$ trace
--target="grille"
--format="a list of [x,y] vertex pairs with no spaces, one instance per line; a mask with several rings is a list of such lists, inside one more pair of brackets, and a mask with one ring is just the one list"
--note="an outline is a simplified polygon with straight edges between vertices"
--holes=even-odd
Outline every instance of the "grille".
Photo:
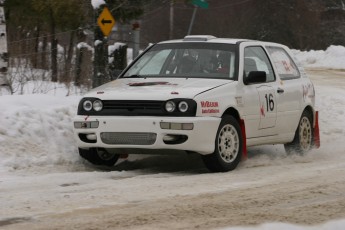
[[113,101],[108,100],[104,101],[103,102],[104,109],[115,109],[122,110],[120,109],[133,110],[161,110],[162,106],[162,102],[160,101]]
[[155,143],[157,135],[156,133],[150,133],[130,132],[103,132],[105,133],[101,133],[101,138],[102,142],[106,144],[117,145],[152,145]]
[[160,101],[135,101],[127,100],[129,101],[108,100],[104,100],[103,103],[103,110],[98,114],[101,115],[119,115],[136,116],[138,115],[149,116],[161,115],[165,112],[163,110],[164,106],[164,102]]

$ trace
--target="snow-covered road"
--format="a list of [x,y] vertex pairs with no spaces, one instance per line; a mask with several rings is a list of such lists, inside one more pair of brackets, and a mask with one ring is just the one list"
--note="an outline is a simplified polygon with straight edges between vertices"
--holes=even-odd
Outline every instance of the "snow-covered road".
[[[0,106],[7,109],[0,112],[0,228],[7,229],[171,229],[214,229],[275,222],[280,222],[307,225],[318,225],[322,223],[345,218],[345,72],[339,70],[313,69],[308,71],[315,85],[317,106],[320,112],[321,148],[313,151],[304,156],[286,156],[282,145],[249,148],[249,159],[240,163],[239,167],[233,172],[212,174],[207,172],[198,155],[164,156],[132,156],[127,160],[123,160],[110,170],[95,168],[79,159],[72,137],[71,118],[74,113],[79,97],[58,97],[37,95],[23,96],[0,96]],[[332,229],[345,229],[345,220],[331,224]],[[291,226],[285,229],[295,229]]]

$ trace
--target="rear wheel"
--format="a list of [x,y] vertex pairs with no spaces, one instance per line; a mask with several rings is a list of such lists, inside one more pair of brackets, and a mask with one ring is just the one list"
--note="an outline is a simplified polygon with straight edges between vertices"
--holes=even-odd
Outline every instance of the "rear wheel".
[[204,162],[206,166],[210,171],[215,172],[225,172],[230,171],[236,168],[241,159],[242,147],[243,144],[241,131],[238,121],[232,116],[227,115],[223,117],[218,129],[215,142],[215,151],[211,154],[202,156]]
[[109,153],[106,149],[102,148],[97,148],[83,149],[79,148],[79,152],[80,156],[88,161],[93,164],[96,165],[112,166],[116,163],[119,158],[119,155],[111,153]]
[[294,140],[290,143],[284,145],[285,149],[288,154],[295,153],[301,154],[301,155],[309,151],[312,147],[312,135],[313,131],[312,122],[312,116],[309,111],[304,111],[302,114],[298,127],[295,134]]

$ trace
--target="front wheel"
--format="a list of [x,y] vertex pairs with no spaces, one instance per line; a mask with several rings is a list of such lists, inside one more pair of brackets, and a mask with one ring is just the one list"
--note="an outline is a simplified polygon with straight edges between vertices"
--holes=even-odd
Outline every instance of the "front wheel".
[[112,166],[118,161],[119,157],[119,155],[110,153],[105,149],[101,148],[97,148],[83,149],[79,148],[79,152],[80,156],[88,161],[93,164],[96,165]]
[[297,153],[301,155],[309,151],[312,147],[312,135],[313,131],[312,122],[312,116],[308,111],[304,111],[302,114],[298,127],[296,131],[295,136],[292,142],[284,145],[285,149],[288,154],[295,153]]
[[227,115],[223,117],[218,129],[215,142],[215,151],[211,154],[202,156],[204,163],[209,170],[213,172],[225,172],[230,171],[236,168],[240,161],[243,146],[241,130],[238,121],[232,116]]

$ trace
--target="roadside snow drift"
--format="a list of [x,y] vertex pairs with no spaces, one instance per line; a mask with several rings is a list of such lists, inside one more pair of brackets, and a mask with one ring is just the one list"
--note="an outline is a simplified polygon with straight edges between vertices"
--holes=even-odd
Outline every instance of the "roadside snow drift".
[[3,108],[0,112],[1,125],[0,128],[0,155],[1,159],[0,166],[2,169],[6,168],[10,170],[20,169],[37,166],[72,164],[80,162],[72,135],[72,119],[76,112],[76,106],[80,97],[62,97],[38,94],[30,95],[13,95],[15,96],[6,95],[0,97],[0,107]]

